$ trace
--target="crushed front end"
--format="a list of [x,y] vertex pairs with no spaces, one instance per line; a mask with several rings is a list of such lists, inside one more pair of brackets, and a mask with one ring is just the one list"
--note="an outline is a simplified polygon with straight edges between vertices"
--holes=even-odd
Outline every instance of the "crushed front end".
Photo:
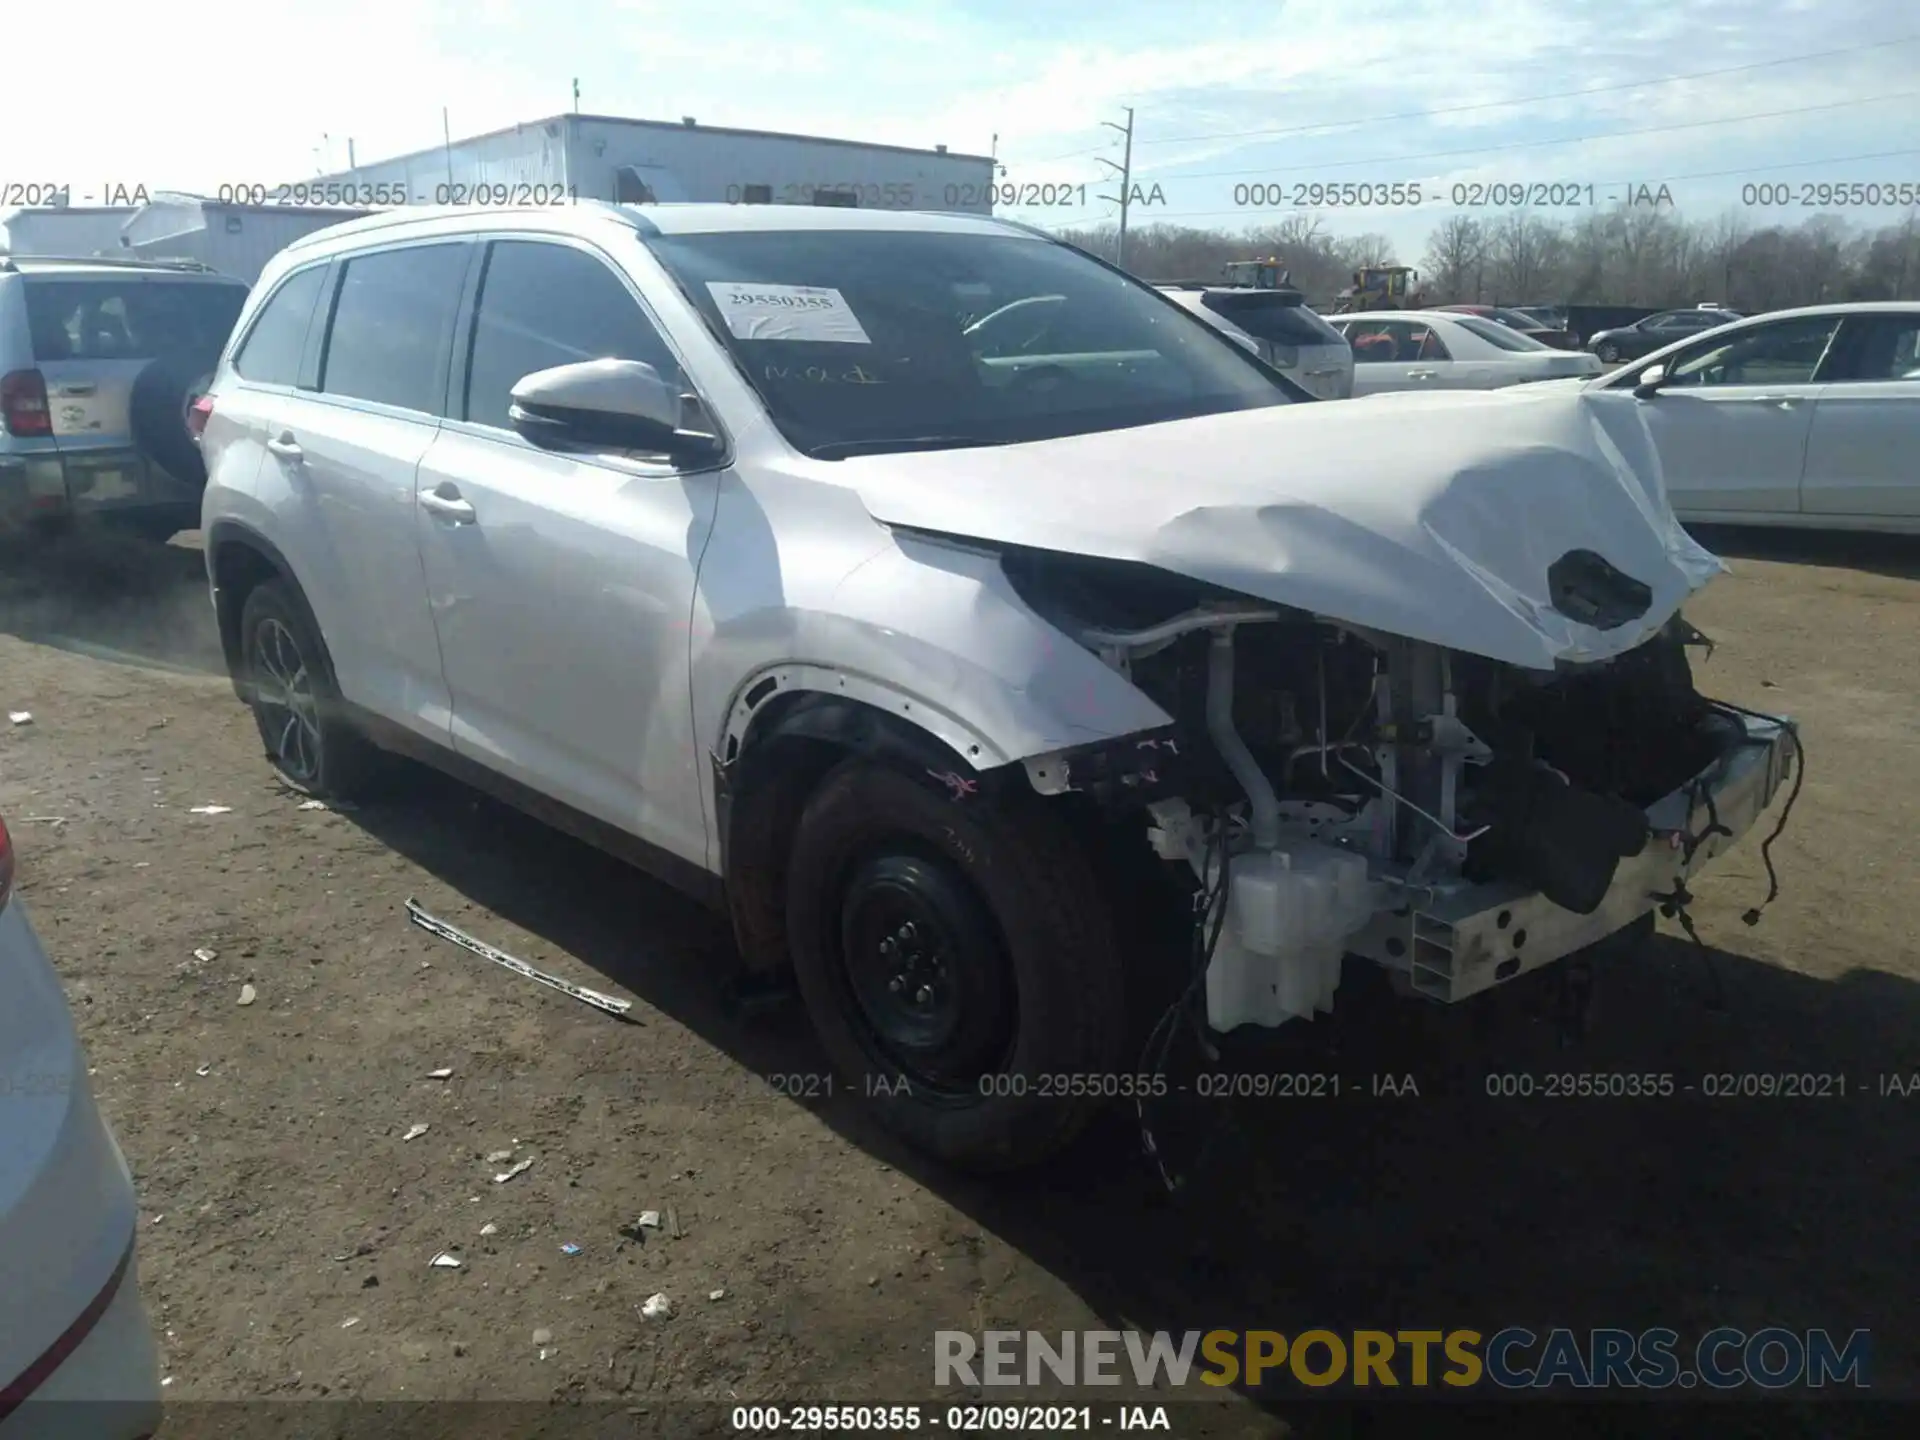
[[[1024,570],[1008,567],[1027,594],[1175,719],[1167,730],[1027,761],[1037,790],[1086,792],[1107,806],[1136,810],[1158,855],[1191,871],[1200,926],[1206,1020],[1215,1031],[1278,1023],[1330,1009],[1345,956],[1364,956],[1401,975],[1414,993],[1455,1002],[1598,943],[1664,904],[1685,908],[1687,880],[1753,826],[1791,776],[1799,745],[1791,722],[1710,700],[1694,687],[1689,649],[1706,641],[1676,615],[1647,642],[1607,660],[1539,671],[1193,587],[1140,570],[1052,564]],[[1096,611],[1123,621],[1095,626],[1072,617]]]

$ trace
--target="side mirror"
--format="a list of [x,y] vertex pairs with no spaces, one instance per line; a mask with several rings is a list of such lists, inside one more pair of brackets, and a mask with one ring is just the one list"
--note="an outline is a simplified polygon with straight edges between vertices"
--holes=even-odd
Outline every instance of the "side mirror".
[[553,449],[581,448],[675,452],[683,450],[698,438],[680,433],[681,399],[649,363],[621,359],[600,359],[556,367],[526,375],[511,388],[509,418],[517,432],[538,446]]
[[1654,397],[1667,377],[1666,366],[1656,365],[1642,373],[1632,392],[1636,399],[1646,400]]

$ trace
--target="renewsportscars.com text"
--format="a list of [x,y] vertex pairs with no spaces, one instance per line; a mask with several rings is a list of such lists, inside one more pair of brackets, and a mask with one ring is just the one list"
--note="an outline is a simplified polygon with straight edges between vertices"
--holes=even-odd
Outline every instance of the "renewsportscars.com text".
[[1033,1331],[935,1332],[935,1385],[1015,1386],[1258,1386],[1279,1382],[1308,1387],[1566,1389],[1708,1389],[1870,1388],[1870,1332],[1863,1330],[1715,1328],[1691,1340],[1666,1327],[1641,1330],[1506,1327],[1490,1334],[1475,1330],[1233,1331],[1182,1332],[1089,1331],[1048,1334]]

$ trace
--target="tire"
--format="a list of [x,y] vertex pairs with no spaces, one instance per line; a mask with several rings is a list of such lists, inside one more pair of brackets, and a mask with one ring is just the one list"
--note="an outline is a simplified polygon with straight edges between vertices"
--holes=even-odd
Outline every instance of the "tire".
[[164,468],[175,479],[196,490],[204,488],[207,477],[203,457],[187,426],[186,413],[192,399],[209,381],[213,363],[203,356],[179,355],[157,358],[136,376],[129,395],[129,421],[134,443],[142,455]]
[[[1109,1099],[1126,1026],[1122,965],[1093,868],[1070,831],[1040,804],[960,803],[907,774],[856,758],[830,771],[801,815],[788,871],[787,918],[796,981],[828,1057],[846,1081],[865,1096],[883,1124],[919,1150],[960,1169],[992,1172],[1032,1166],[1067,1147]],[[906,983],[882,991],[886,970]],[[1059,1077],[1085,1077],[1080,1086],[1060,1086]]]
[[270,764],[283,782],[295,790],[321,798],[350,800],[369,792],[383,767],[382,753],[349,725],[324,645],[291,588],[280,580],[259,583],[245,598],[240,625],[240,652],[250,705]]
[[1620,362],[1621,354],[1617,345],[1610,342],[1600,345],[1597,354],[1604,364],[1614,364]]

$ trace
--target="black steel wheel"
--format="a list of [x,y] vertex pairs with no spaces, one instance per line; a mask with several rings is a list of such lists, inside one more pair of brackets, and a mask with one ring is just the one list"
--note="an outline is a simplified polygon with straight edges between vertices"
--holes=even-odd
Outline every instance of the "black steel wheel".
[[1067,1147],[1118,1090],[1114,1073],[1124,1041],[1124,972],[1095,867],[1059,814],[1035,797],[960,800],[911,773],[853,758],[827,774],[801,814],[786,874],[787,933],[799,988],[830,1060],[888,1127],[928,1154],[965,1169],[1004,1170],[1036,1163]]
[[963,874],[939,859],[915,854],[881,853],[858,867],[843,891],[840,943],[841,968],[871,1045],[911,1080],[936,1092],[964,1097],[976,1093],[981,1076],[992,1073],[1007,1058],[1015,1015],[1014,980],[994,921]]

